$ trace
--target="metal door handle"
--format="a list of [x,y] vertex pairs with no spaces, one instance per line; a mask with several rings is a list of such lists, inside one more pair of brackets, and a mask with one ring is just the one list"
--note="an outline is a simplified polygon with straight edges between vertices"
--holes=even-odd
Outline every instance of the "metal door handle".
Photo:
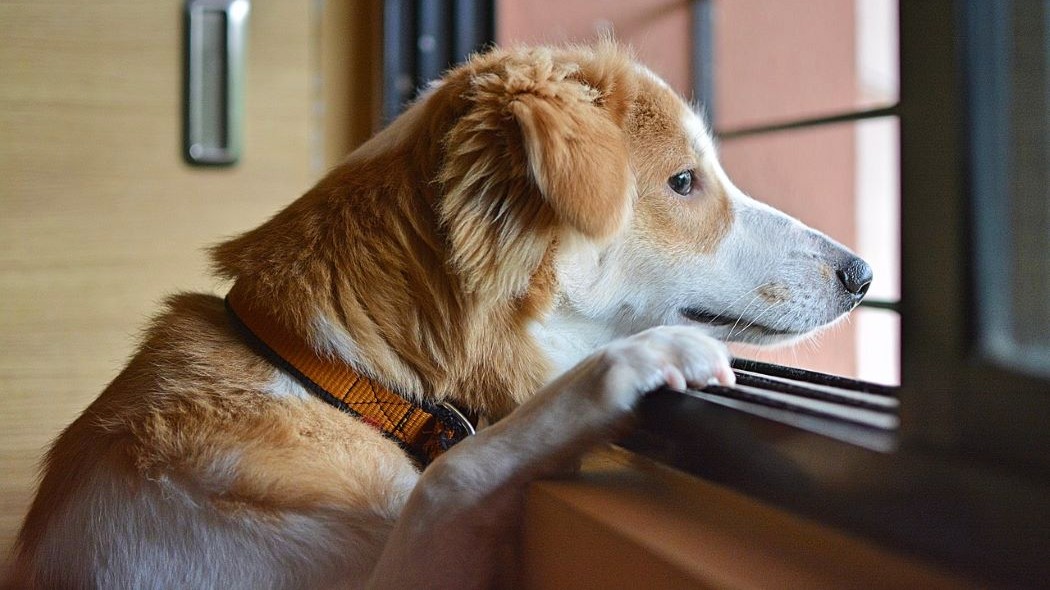
[[243,111],[245,62],[246,24],[250,6],[249,0],[187,0],[185,4],[186,40],[184,127],[184,154],[188,162],[195,164],[227,165],[235,163],[242,153]]

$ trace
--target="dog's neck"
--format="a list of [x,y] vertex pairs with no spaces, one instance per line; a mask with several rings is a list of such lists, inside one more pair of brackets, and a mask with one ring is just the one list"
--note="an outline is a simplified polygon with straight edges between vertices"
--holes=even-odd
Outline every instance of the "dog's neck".
[[552,379],[577,364],[599,347],[613,340],[618,335],[608,325],[591,319],[567,306],[560,305],[555,307],[542,321],[537,321],[530,326],[530,332],[550,363],[551,369],[550,378]]

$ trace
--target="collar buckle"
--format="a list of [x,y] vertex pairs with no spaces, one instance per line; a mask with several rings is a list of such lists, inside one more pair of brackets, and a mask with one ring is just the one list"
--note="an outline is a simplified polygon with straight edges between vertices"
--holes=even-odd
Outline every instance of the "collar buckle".
[[461,426],[468,436],[476,434],[476,428],[473,423],[466,415],[450,402],[443,401],[437,404],[440,407],[444,408],[453,419]]

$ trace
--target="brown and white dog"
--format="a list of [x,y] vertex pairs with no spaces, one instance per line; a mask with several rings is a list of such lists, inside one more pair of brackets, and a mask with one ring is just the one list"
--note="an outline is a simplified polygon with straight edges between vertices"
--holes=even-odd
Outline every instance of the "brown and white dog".
[[235,281],[243,307],[264,315],[306,344],[312,353],[418,403],[448,402],[491,423],[421,470],[420,462],[372,424],[334,408],[247,340],[216,296],[184,293],[169,300],[128,366],[51,447],[37,496],[22,528],[13,562],[13,586],[33,588],[188,588],[483,587],[499,583],[501,548],[513,538],[522,491],[528,482],[571,465],[587,448],[608,438],[643,394],[665,384],[677,388],[734,382],[723,340],[769,343],[799,338],[836,320],[857,305],[871,279],[868,266],[837,243],[738,191],[721,168],[704,122],[666,84],[611,41],[593,47],[494,49],[449,72],[389,127],[375,136],[308,192],[265,224],[213,249],[217,273]]

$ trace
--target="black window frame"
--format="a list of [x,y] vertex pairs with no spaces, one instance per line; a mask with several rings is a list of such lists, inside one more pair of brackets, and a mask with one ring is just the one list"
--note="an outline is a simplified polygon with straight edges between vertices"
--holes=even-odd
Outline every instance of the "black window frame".
[[1008,147],[999,85],[994,78],[996,65],[1003,61],[1011,1],[993,2],[967,1],[901,4],[902,76],[902,189],[905,195],[902,215],[902,317],[902,407],[911,419],[905,421],[902,435],[908,442],[942,452],[968,457],[1047,479],[1050,475],[1050,429],[1039,420],[1050,418],[1050,381],[1005,366],[983,345],[986,327],[979,322],[981,299],[994,282],[978,276],[978,255],[991,244],[980,244],[981,216],[990,203],[1005,201],[1008,186],[996,158],[987,157]]

